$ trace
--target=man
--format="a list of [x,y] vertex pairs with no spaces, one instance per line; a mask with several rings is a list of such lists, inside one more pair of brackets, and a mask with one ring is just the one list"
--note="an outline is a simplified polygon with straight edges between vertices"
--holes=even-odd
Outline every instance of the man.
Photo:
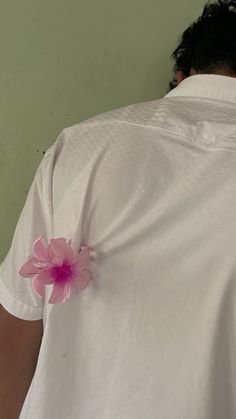
[[[201,17],[184,32],[180,44],[174,53],[176,78],[170,83],[171,90],[163,99],[130,106],[97,116],[63,131],[54,145],[46,153],[36,174],[16,229],[9,253],[1,266],[0,299],[2,305],[0,320],[0,419],[43,419],[236,419],[236,331],[236,192],[236,0],[207,4]],[[93,250],[88,267],[93,278],[83,291],[74,289],[70,295],[69,281],[62,287],[60,274],[71,276],[75,261],[72,251],[63,239],[70,243],[77,256],[83,244]],[[48,303],[53,294],[53,303]]]

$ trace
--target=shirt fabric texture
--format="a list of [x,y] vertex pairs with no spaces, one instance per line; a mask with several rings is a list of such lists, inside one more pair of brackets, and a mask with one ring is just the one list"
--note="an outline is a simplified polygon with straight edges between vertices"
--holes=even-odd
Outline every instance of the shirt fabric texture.
[[[47,151],[38,168],[16,227],[10,249],[0,268],[0,303],[14,316],[28,320],[43,319],[44,333],[36,370],[19,419],[236,419],[236,148],[236,79],[219,75],[194,75],[186,79],[177,87],[161,99],[132,105],[96,116],[62,131],[57,140]],[[45,302],[32,291],[32,278],[21,278],[18,271],[28,258],[33,255],[33,243],[40,235],[47,239],[63,237],[71,241],[74,250],[78,251],[82,243],[93,248],[97,257],[89,263],[93,280],[83,292],[75,291],[67,303],[52,305],[47,303],[51,285],[47,286]]]

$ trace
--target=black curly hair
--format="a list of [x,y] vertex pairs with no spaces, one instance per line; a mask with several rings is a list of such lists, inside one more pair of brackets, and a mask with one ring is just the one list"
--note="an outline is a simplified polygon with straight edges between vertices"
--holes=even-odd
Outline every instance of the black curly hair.
[[219,0],[215,2],[208,1],[205,6],[202,14],[197,21],[187,28],[181,36],[179,45],[174,51],[171,56],[175,63],[173,71],[174,75],[174,79],[169,83],[169,91],[177,86],[176,71],[182,71],[187,78],[190,74],[191,68],[195,69],[198,73],[211,74],[215,73],[217,68],[224,68],[231,74],[236,74],[236,0]]

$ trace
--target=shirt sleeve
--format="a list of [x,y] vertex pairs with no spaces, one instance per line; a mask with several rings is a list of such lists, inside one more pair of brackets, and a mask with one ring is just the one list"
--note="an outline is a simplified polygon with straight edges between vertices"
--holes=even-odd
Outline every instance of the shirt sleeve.
[[0,267],[0,303],[8,312],[17,317],[26,320],[38,320],[43,318],[44,301],[35,293],[32,287],[32,278],[25,278],[19,275],[19,271],[22,266],[29,258],[34,256],[33,247],[34,242],[39,236],[43,236],[47,240],[52,237],[53,231],[52,219],[53,215],[51,196],[51,181],[53,165],[53,156],[54,146],[52,146],[45,154],[37,170],[22,211],[16,226],[9,252]]

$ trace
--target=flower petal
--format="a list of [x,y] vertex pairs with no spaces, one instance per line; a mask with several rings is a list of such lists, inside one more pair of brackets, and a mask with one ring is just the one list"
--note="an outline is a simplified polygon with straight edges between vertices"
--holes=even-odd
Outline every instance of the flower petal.
[[47,250],[48,252],[48,260],[52,263],[54,259],[56,256],[56,255],[52,246],[50,242]]
[[48,303],[51,304],[63,303],[67,301],[67,300],[70,296],[71,290],[70,284],[66,283],[68,284],[66,284],[62,286],[58,285],[54,285],[53,287],[53,291],[52,292],[49,300]]
[[56,239],[51,239],[50,242],[53,248],[54,252],[58,255],[63,255],[63,259],[65,259],[70,260],[74,258],[74,252],[70,244],[67,243],[65,238],[58,238]]
[[91,279],[91,274],[85,271],[80,271],[76,278],[71,279],[71,283],[74,287],[79,289],[81,291],[85,289],[88,285]]
[[32,286],[34,290],[40,297],[44,298],[45,296],[45,284],[44,284],[40,282],[39,282],[37,277],[36,277],[33,279]]
[[53,279],[51,271],[53,269],[53,265],[51,264],[50,264],[45,267],[41,269],[37,276],[39,282],[46,284],[52,284],[54,281],[54,277]]
[[48,252],[45,246],[44,245],[43,241],[43,237],[44,236],[40,237],[36,240],[35,239],[34,246],[34,250],[35,254],[40,261],[48,261]]
[[24,277],[32,277],[38,273],[39,272],[39,268],[35,266],[35,262],[36,264],[38,261],[38,259],[34,257],[33,257],[24,264],[19,271],[19,274]]
[[80,269],[82,269],[86,267],[88,265],[90,257],[90,252],[88,247],[87,246],[83,246],[82,245],[81,250],[77,259],[78,260]]
[[51,243],[51,239],[50,242],[48,249],[48,253],[49,261],[54,264],[58,265],[62,265],[64,260],[64,256],[61,252],[57,252],[57,250],[53,244]]

